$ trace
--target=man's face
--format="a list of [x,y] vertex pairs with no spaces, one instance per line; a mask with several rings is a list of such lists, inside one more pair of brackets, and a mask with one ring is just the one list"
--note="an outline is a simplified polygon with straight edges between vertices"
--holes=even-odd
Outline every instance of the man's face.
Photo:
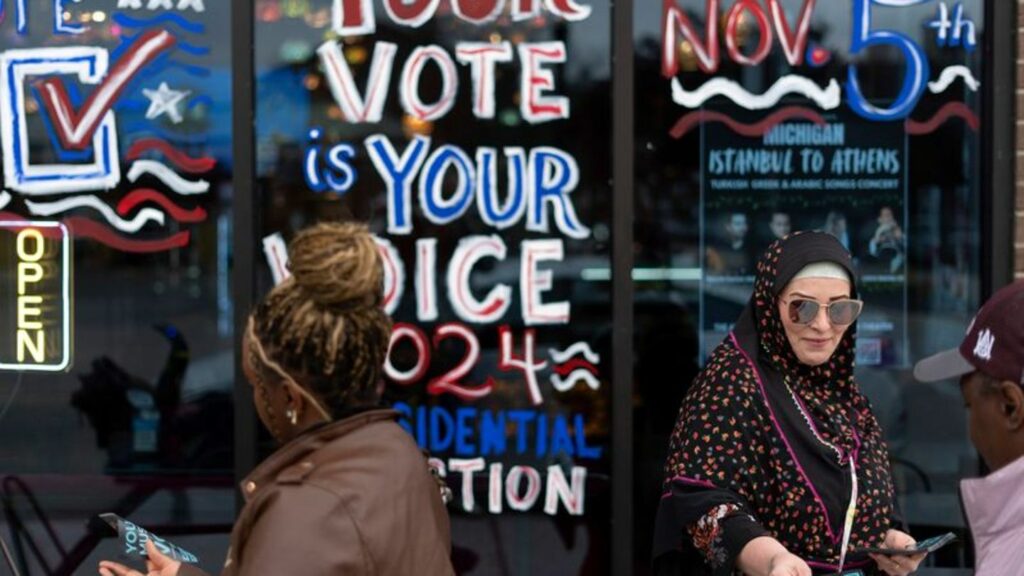
[[774,213],[769,227],[775,238],[780,239],[791,233],[791,224],[789,215],[784,213]]
[[731,238],[735,240],[739,240],[744,238],[748,231],[747,219],[745,214],[733,214],[730,219],[727,228]]
[[997,388],[998,384],[978,370],[961,378],[960,385],[965,407],[968,412],[970,439],[990,469],[996,470],[1014,459],[1013,455],[1007,454],[1008,436],[1009,431],[1004,424],[1004,402]]
[[883,207],[880,211],[878,222],[881,224],[886,224],[893,223],[895,220],[894,215],[892,209],[887,207]]

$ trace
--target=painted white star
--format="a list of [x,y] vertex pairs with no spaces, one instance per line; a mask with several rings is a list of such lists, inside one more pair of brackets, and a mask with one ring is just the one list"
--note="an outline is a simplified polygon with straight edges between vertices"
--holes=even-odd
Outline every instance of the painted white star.
[[195,12],[205,12],[205,6],[203,0],[179,0],[177,8],[178,11],[182,11],[186,9],[191,7]]
[[149,3],[147,7],[150,10],[156,10],[161,9],[172,10],[175,8],[170,0],[149,0]]
[[151,102],[146,114],[146,119],[152,120],[162,115],[166,114],[174,124],[178,124],[182,122],[183,118],[179,109],[178,105],[184,98],[190,94],[190,91],[180,91],[170,89],[166,82],[162,82],[157,90],[143,89],[144,94]]
[[142,0],[118,0],[117,9],[142,9]]

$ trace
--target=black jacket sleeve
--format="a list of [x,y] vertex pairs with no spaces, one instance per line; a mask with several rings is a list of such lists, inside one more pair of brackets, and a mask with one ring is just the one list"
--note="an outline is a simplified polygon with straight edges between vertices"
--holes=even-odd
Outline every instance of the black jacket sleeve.
[[752,539],[770,534],[754,517],[745,501],[738,495],[728,490],[711,488],[697,488],[673,482],[668,493],[663,496],[657,512],[653,553],[656,565],[666,561],[660,557],[680,554],[693,557],[705,565],[705,574],[727,576],[733,573],[740,553]]

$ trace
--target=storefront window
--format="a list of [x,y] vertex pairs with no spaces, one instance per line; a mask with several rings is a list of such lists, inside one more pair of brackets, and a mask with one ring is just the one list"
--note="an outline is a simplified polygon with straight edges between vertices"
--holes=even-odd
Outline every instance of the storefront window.
[[[638,99],[636,156],[637,264],[637,384],[642,400],[636,429],[638,493],[638,526],[650,526],[669,434],[683,394],[705,358],[731,328],[751,292],[756,259],[774,238],[798,229],[833,233],[853,254],[865,310],[858,327],[858,381],[874,405],[890,442],[901,505],[916,535],[964,529],[957,502],[957,479],[977,472],[956,384],[910,387],[913,360],[958,343],[980,299],[981,175],[980,143],[985,7],[981,1],[877,3],[865,0],[740,2],[670,1],[637,4],[635,39]],[[638,534],[637,555],[642,557],[650,535]],[[938,556],[939,564],[957,566],[963,558]]]
[[386,398],[401,413],[401,423],[431,455],[455,492],[451,513],[456,570],[464,574],[607,573],[610,551],[610,299],[606,281],[610,273],[610,8],[608,2],[338,2],[260,2],[256,3],[257,135],[260,222],[258,232],[268,254],[261,291],[267,290],[285,257],[284,242],[300,227],[322,220],[355,219],[369,222],[386,261],[386,306],[397,322],[387,370]]
[[[83,574],[99,559],[119,557],[84,521],[104,511],[120,514],[192,551],[211,574],[221,570],[242,470],[276,448],[249,405],[233,402],[249,388],[234,360],[235,328],[251,304],[288,275],[287,243],[300,228],[322,221],[367,221],[386,265],[385,307],[396,321],[383,397],[451,486],[453,561],[459,574],[609,574],[613,555],[631,547],[635,574],[646,573],[669,435],[690,382],[735,321],[751,292],[756,258],[774,238],[798,229],[830,232],[852,252],[866,309],[858,325],[857,377],[888,437],[901,507],[916,538],[952,531],[969,541],[957,497],[957,481],[979,472],[956,383],[912,384],[914,360],[958,343],[994,272],[991,201],[1010,190],[993,190],[985,166],[993,136],[990,103],[1007,104],[996,88],[991,0],[489,0],[83,0],[0,0],[0,528],[23,574]],[[613,278],[630,268],[611,254],[630,245],[634,259],[633,346],[613,335]],[[634,140],[613,139],[613,85],[619,74],[634,78]],[[632,385],[633,426],[612,427],[612,386]],[[939,567],[971,567],[970,546],[948,547],[928,561]],[[613,471],[612,438],[634,450],[613,469],[633,469],[632,490]],[[634,202],[634,236],[611,234],[629,219],[612,202]],[[633,47],[632,68],[614,68],[612,45]],[[633,35],[615,33],[612,16],[633,11]],[[611,515],[624,498],[632,499],[632,524]],[[612,382],[612,367],[633,366],[634,382]],[[636,170],[614,173],[613,160],[633,157]],[[232,131],[252,119],[254,138]]]
[[221,532],[219,537],[183,536],[181,541],[199,555],[205,568],[215,570],[222,564],[225,533],[233,518],[233,333],[229,271],[231,247],[231,123],[230,8],[226,2],[121,2],[32,0],[2,3],[0,22],[0,116],[2,124],[3,190],[0,194],[0,309],[3,313],[0,353],[0,489],[3,511],[0,523],[24,574],[83,574],[98,556],[114,557],[113,545],[95,549],[98,540],[85,525],[97,513],[113,512],[165,534]]

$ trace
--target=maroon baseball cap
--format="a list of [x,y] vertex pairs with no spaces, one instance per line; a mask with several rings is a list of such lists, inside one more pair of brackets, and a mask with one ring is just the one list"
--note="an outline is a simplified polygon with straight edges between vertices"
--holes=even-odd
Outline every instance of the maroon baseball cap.
[[996,380],[1017,382],[1024,385],[1024,281],[1018,281],[999,290],[982,307],[971,324],[964,339],[958,349],[952,349],[919,361],[914,368],[914,377],[923,383],[959,377],[977,370]]

